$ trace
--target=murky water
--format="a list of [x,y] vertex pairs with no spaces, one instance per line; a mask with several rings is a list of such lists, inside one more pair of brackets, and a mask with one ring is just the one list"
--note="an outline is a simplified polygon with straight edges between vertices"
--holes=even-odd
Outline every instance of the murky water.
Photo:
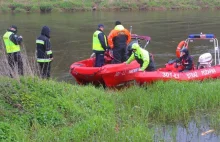
[[[54,61],[52,67],[52,76],[60,80],[68,81],[73,79],[69,73],[69,67],[73,62],[84,59],[89,57],[92,52],[91,45],[92,47],[92,33],[97,29],[97,24],[102,23],[105,25],[105,33],[108,35],[110,31],[114,26],[115,20],[120,20],[124,26],[129,29],[131,25],[133,28],[132,32],[141,35],[148,35],[152,37],[152,41],[147,48],[154,56],[157,67],[161,67],[170,59],[175,57],[175,51],[178,44],[181,40],[185,40],[189,34],[196,33],[214,33],[217,37],[220,37],[220,11],[168,11],[166,12],[163,11],[159,12],[94,12],[72,13],[29,14],[20,13],[14,14],[0,14],[0,35],[3,35],[8,26],[14,24],[18,26],[18,34],[22,35],[24,39],[24,43],[29,56],[33,56],[35,52],[35,39],[40,34],[41,26],[48,25],[51,29],[51,41],[54,54]],[[188,129],[179,125],[174,127],[172,126],[167,126],[161,129],[161,127],[156,129],[155,141],[173,141],[184,142],[188,141],[193,142],[220,141],[220,137],[214,133],[211,133],[201,137],[201,132],[210,129],[205,122],[204,124],[204,129],[197,127],[193,122],[189,124]],[[198,56],[205,52],[213,52],[213,47],[207,42],[200,42],[200,44],[190,44],[190,51],[194,58],[194,62],[197,62]],[[174,130],[175,132],[175,136],[172,135]]]
[[[105,24],[105,33],[108,35],[110,31],[114,26],[114,22],[117,20],[121,20],[122,24],[128,29],[133,26],[132,32],[141,35],[148,35],[152,37],[152,41],[147,48],[154,56],[157,67],[161,67],[170,59],[175,57],[175,53],[176,47],[181,40],[185,40],[190,33],[214,33],[218,38],[220,35],[220,11],[168,11],[166,12],[162,11],[160,12],[94,12],[72,13],[29,14],[20,13],[14,14],[0,14],[0,35],[4,34],[5,30],[9,25],[14,24],[18,26],[18,34],[23,35],[25,47],[30,56],[34,55],[35,49],[35,39],[40,33],[41,28],[43,25],[47,25],[52,29],[51,37],[51,41],[54,54],[54,61],[52,67],[52,76],[60,80],[72,80],[72,78],[68,71],[69,71],[69,67],[73,62],[84,59],[89,57],[92,52],[91,48],[92,44],[92,33],[96,30],[98,22]],[[212,52],[212,47],[207,45],[213,45],[206,42],[202,43],[203,46],[190,47],[190,51],[195,57],[193,62],[197,62],[198,57],[201,53],[208,52]]]
[[157,126],[156,126],[155,130],[154,141],[157,142],[163,141],[164,142],[218,142],[220,141],[220,137],[214,129],[210,127],[210,126],[207,120],[203,118],[202,123],[201,121],[199,125],[196,121],[192,121],[186,126],[180,124],[176,125]]

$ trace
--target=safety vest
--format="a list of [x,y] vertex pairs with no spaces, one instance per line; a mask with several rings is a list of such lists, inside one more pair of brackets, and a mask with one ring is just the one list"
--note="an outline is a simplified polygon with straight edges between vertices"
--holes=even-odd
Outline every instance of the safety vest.
[[10,53],[19,52],[20,50],[20,45],[17,45],[12,42],[9,37],[14,33],[8,31],[3,35],[3,39],[5,44],[6,49],[6,53]]
[[[98,34],[102,32],[97,30],[93,35],[93,50],[100,51],[104,51],[104,50],[98,38]],[[107,47],[107,40],[105,35],[104,34],[105,44]]]

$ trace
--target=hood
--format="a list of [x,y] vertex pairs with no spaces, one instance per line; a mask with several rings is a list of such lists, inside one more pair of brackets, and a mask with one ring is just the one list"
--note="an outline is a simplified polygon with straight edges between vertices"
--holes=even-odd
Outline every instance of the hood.
[[12,32],[15,34],[17,33],[17,26],[13,25],[11,26],[6,30]]
[[137,43],[133,43],[132,47],[131,48],[136,50],[136,53],[140,53],[140,49],[141,51],[139,44]]
[[41,35],[43,35],[49,38],[50,38],[50,31],[49,27],[45,26],[44,26],[41,31]]
[[127,45],[127,50],[132,51],[132,45],[135,43],[137,43],[136,39],[135,41],[130,42],[128,46]]
[[124,30],[124,26],[122,25],[117,25],[117,27],[116,25],[114,29],[117,30]]

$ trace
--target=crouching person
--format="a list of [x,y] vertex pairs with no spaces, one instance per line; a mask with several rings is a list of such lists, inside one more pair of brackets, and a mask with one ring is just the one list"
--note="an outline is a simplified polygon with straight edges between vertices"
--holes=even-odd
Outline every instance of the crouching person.
[[186,72],[194,69],[193,59],[192,56],[189,55],[189,52],[187,48],[183,48],[180,52],[181,52],[180,57],[176,62],[177,62],[177,66],[176,67],[180,66],[179,65],[183,66],[183,69],[179,70],[179,72]]
[[134,43],[130,46],[132,47],[128,50],[131,50],[132,52],[131,57],[130,55],[129,59],[124,63],[129,64],[134,60],[135,60],[139,63],[141,68],[140,67],[139,71],[155,71],[155,65],[152,57],[147,50],[141,48],[138,43]]

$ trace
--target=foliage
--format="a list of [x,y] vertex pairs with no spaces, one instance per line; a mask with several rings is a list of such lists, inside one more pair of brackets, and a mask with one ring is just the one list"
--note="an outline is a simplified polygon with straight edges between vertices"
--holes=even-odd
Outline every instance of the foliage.
[[24,6],[20,3],[10,3],[8,6],[12,11],[16,9],[17,8],[22,8]]
[[40,11],[44,13],[51,12],[52,8],[52,4],[48,3],[42,3],[38,6],[40,7]]
[[[19,2],[21,0],[17,0],[16,2],[11,1],[13,0],[10,0],[2,2],[2,5],[8,5],[8,6],[11,10],[15,10],[16,8],[20,8],[18,11],[22,11],[20,9],[24,9],[28,12],[33,11],[37,11],[35,10],[38,9],[42,12],[51,12],[52,9],[55,9],[55,11],[68,11],[89,10],[93,10],[94,6],[97,10],[107,9],[120,10],[132,10],[145,9],[152,10],[159,9],[157,10],[164,9],[199,9],[204,7],[209,8],[219,8],[220,4],[218,0],[209,1],[203,0],[159,0],[161,1],[155,0],[131,0],[133,1],[124,0],[118,1],[120,0],[66,0],[62,1],[58,0],[44,0],[43,3],[36,0],[23,0]],[[6,8],[1,6],[1,11],[5,12]],[[38,7],[33,10],[32,9],[32,7]]]

